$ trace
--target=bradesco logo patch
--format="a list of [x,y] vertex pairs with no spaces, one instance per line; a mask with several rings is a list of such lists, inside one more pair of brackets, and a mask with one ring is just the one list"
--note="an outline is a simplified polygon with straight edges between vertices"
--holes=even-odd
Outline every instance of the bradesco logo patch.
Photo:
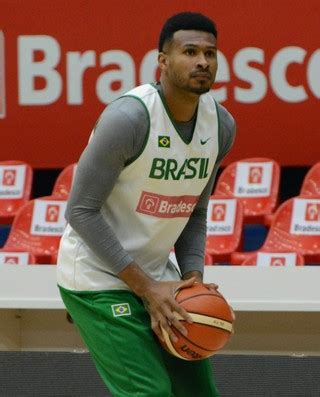
[[117,304],[111,305],[112,311],[114,317],[126,316],[131,315],[131,311],[129,303],[120,303],[122,304]]
[[225,221],[226,215],[227,206],[226,203],[214,203],[212,204],[211,213],[211,220],[215,222],[218,221]]
[[272,162],[259,162],[255,163],[247,162],[238,162],[236,169],[236,173],[234,189],[234,195],[238,197],[266,197],[270,195],[271,190],[272,174],[272,170],[273,166]]
[[27,265],[28,263],[28,253],[0,253],[0,265]]
[[160,218],[167,218],[188,217],[190,216],[198,200],[199,196],[192,196],[188,195],[180,196],[167,196],[143,191],[140,197],[136,210],[137,212]]
[[35,200],[34,206],[32,223],[31,228],[31,234],[36,235],[61,236],[65,228],[66,222],[64,215],[66,207],[66,201],[46,200]]
[[290,233],[294,234],[309,235],[320,235],[320,200],[306,199],[295,199],[293,203],[293,207],[292,216],[291,222]]
[[26,165],[4,165],[0,167],[0,198],[5,199],[18,199],[23,197],[23,190],[25,181]]
[[5,186],[11,186],[15,185],[16,181],[16,170],[14,169],[5,169],[3,172],[2,185]]
[[311,221],[318,222],[320,219],[320,204],[314,203],[307,203],[306,207],[305,216],[306,221]]
[[48,205],[46,209],[45,221],[49,223],[54,223],[58,222],[60,213],[60,206],[56,205]]
[[263,171],[263,167],[259,166],[252,166],[254,167],[249,167],[249,172],[248,183],[251,184],[260,184],[262,183]]
[[236,210],[236,199],[225,200],[221,199],[210,199],[209,201],[207,215],[207,235],[229,235],[233,233],[234,229]]
[[296,264],[296,254],[294,253],[263,253],[261,252],[257,254],[257,260],[256,262],[257,266],[266,267],[272,266],[273,267],[295,266]]

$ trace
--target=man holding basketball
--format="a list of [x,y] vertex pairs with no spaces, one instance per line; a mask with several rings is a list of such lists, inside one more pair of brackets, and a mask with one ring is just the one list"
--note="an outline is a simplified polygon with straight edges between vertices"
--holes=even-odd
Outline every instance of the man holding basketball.
[[[179,333],[186,335],[186,330],[176,317],[175,312],[191,323],[188,313],[174,300],[175,291],[202,282],[206,233],[206,215],[208,201],[219,165],[232,146],[235,133],[235,124],[231,115],[220,105],[216,103],[209,92],[214,81],[217,69],[217,31],[214,23],[202,14],[188,12],[175,15],[167,20],[160,34],[158,59],[161,76],[159,83],[143,85],[135,88],[108,106],[99,118],[86,148],[80,158],[66,213],[68,225],[62,238],[58,260],[58,283],[63,301],[79,330],[90,352],[99,373],[114,396],[177,397],[207,397],[219,395],[213,380],[209,361],[183,361],[169,354],[160,346],[155,334],[162,339],[161,327],[166,330],[173,342]],[[169,259],[170,251],[174,246],[179,268],[175,267]]]

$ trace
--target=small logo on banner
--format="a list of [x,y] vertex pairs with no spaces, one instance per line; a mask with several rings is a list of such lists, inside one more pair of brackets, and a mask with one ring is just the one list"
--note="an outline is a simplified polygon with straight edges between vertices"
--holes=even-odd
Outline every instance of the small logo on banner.
[[291,252],[289,253],[271,253],[259,252],[257,255],[256,265],[258,266],[265,267],[270,267],[268,266],[277,267],[295,267],[296,263],[297,256],[296,254]]
[[0,119],[5,118],[6,114],[6,107],[5,88],[5,46],[4,35],[2,31],[0,29]]
[[46,211],[45,221],[48,222],[54,222],[52,223],[58,222],[59,218],[60,208],[58,205],[48,205]]
[[256,166],[252,167],[249,167],[249,172],[248,183],[251,184],[261,184],[262,182],[263,172],[263,168],[260,166]]
[[158,146],[164,148],[170,148],[170,137],[168,136],[158,136]]
[[19,264],[19,258],[16,256],[5,256],[4,259],[4,264],[10,264],[15,265]]
[[66,222],[64,215],[66,207],[66,201],[46,200],[35,200],[33,214],[31,229],[31,234],[36,235],[61,236],[63,233],[65,228]]
[[211,220],[214,221],[225,221],[226,211],[226,205],[225,203],[222,203],[218,204],[213,204],[212,207],[212,211]]
[[267,197],[270,195],[271,191],[272,174],[273,166],[272,162],[259,162],[255,163],[247,162],[239,162],[236,167],[236,172],[234,188],[234,195],[237,197]]
[[14,169],[5,169],[3,172],[2,185],[5,186],[11,186],[15,185],[16,181],[16,177],[17,171]]
[[0,198],[5,199],[18,199],[23,197],[23,190],[25,182],[26,169],[26,165],[4,165],[0,167]]
[[131,311],[129,303],[120,303],[122,304],[117,304],[111,305],[112,310],[113,314],[114,317],[125,316],[131,315]]
[[13,252],[0,252],[0,265],[27,265],[29,260],[29,256],[28,253],[22,252],[17,253]]
[[290,231],[291,234],[308,235],[320,236],[320,200],[310,199],[300,199],[296,198],[298,199],[294,199],[293,206],[291,222]]
[[207,235],[229,235],[233,233],[234,229],[235,220],[236,212],[236,199],[230,199],[226,200],[220,199],[210,199],[208,204],[207,221]]
[[286,264],[286,259],[283,257],[271,257],[270,264],[270,266],[279,266],[277,267],[285,266]]
[[306,221],[317,222],[320,220],[320,204],[314,203],[307,203],[306,208],[305,219]]
[[136,210],[137,212],[156,217],[161,218],[167,218],[188,217],[190,216],[198,200],[199,196],[191,196],[187,195],[181,196],[168,196],[142,191]]

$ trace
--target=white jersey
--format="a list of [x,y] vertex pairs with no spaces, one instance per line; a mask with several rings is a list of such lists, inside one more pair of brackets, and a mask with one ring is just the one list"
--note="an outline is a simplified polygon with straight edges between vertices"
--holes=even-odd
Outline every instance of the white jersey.
[[[196,204],[212,173],[218,153],[218,118],[216,104],[210,94],[205,94],[200,97],[194,133],[190,142],[186,142],[175,128],[158,91],[153,85],[145,84],[130,91],[125,95],[135,97],[143,103],[150,117],[149,133],[141,153],[123,169],[110,195],[101,210],[105,219],[113,230],[124,248],[138,265],[155,280],[179,280],[180,276],[176,268],[169,260],[169,254],[187,222]],[[80,291],[118,289],[128,289],[128,286],[112,273],[111,268],[97,257],[76,232],[68,225],[61,240],[57,268],[59,285],[68,289]]]

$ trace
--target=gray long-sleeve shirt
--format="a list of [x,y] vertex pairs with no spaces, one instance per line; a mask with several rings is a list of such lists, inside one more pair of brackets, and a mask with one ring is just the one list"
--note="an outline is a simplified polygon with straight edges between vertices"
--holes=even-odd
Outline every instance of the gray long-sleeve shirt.
[[[119,175],[126,165],[130,161],[141,151],[148,132],[148,117],[145,107],[136,99],[129,97],[124,97],[118,99],[107,107],[99,118],[90,141],[80,157],[72,189],[67,207],[66,218],[71,227],[76,231],[90,248],[103,262],[112,263],[112,272],[117,274],[133,261],[129,254],[125,251],[114,232],[102,215],[100,210],[111,192]],[[203,265],[204,247],[206,235],[206,218],[208,199],[211,194],[218,168],[222,160],[232,147],[235,135],[235,123],[233,118],[225,108],[218,104],[218,109],[220,122],[219,145],[219,151],[216,164],[209,180],[186,226],[175,244],[175,250],[177,259],[182,275],[193,270],[203,271]],[[191,139],[196,117],[188,122],[176,122],[177,126],[187,139]]]

